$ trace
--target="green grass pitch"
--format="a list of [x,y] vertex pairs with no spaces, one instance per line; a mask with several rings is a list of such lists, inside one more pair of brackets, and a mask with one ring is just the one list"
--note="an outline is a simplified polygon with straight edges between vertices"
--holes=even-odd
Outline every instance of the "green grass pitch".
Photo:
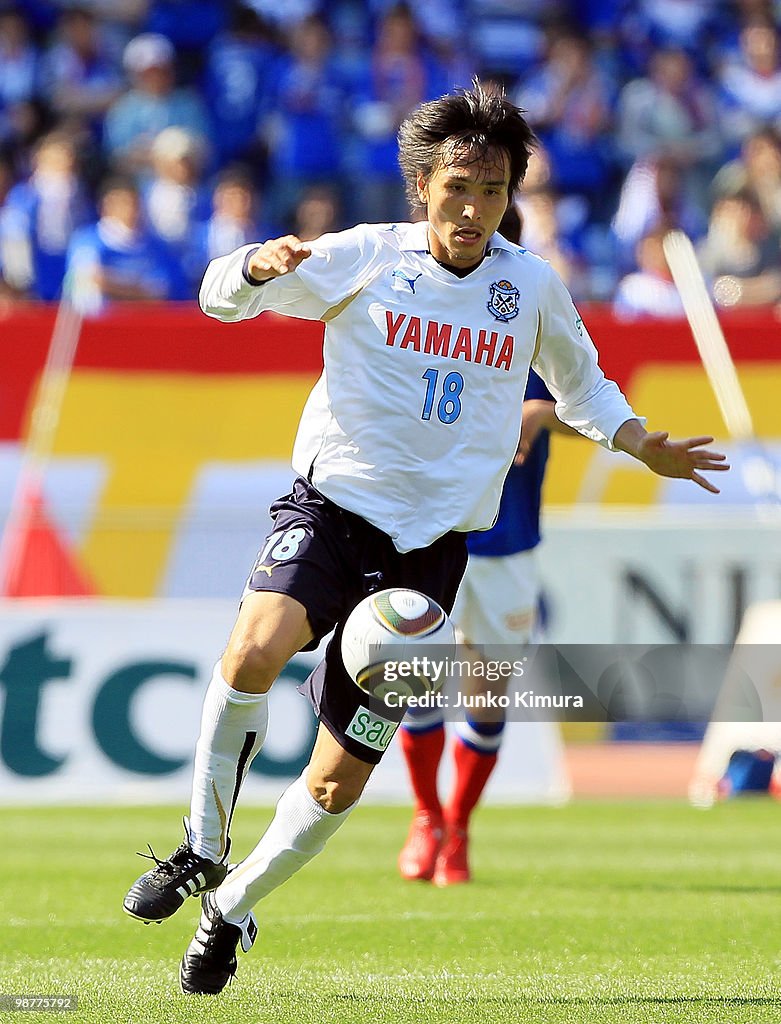
[[[461,1022],[537,1022],[569,1024],[707,1022],[722,1024],[781,1022],[781,809],[770,800],[727,804],[702,813],[676,803],[578,804],[563,808],[485,808],[476,816],[473,858],[476,880],[469,886],[440,891],[425,883],[405,884],[396,875],[395,858],[406,831],[407,812],[401,808],[361,807],[320,857],[257,908],[261,933],[253,951],[240,957],[238,978],[220,997],[185,998],[178,991],[177,964],[197,921],[199,905],[193,898],[165,925],[145,927],[121,913],[123,892],[146,863],[133,855],[149,840],[162,856],[179,843],[178,809],[2,809],[2,880],[0,888],[0,994],[78,995],[80,1009],[73,1013],[0,1013],[2,1021],[171,1024],[376,1022],[442,1024]],[[246,854],[271,814],[269,810],[240,807],[234,829],[234,850]]]

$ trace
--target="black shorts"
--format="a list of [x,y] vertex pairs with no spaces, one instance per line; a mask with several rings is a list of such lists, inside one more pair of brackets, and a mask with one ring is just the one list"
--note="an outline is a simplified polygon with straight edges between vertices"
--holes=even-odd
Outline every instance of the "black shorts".
[[373,700],[356,686],[345,670],[340,653],[341,627],[351,610],[370,592],[391,587],[414,588],[435,599],[450,613],[467,562],[466,535],[452,531],[428,547],[399,554],[389,536],[356,515],[330,501],[301,476],[295,480],[292,492],[273,503],[269,510],[275,525],[255,562],[246,590],[279,592],[291,596],[305,607],[315,639],[306,649],[313,649],[336,627],[323,660],[299,688],[310,700],[319,718],[345,750],[367,763],[378,764],[403,715],[403,710],[395,712]]

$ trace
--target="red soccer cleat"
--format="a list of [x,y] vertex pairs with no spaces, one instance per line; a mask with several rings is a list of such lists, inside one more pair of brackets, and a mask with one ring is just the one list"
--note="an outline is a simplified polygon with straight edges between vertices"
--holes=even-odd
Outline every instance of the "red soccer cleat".
[[417,810],[414,815],[407,840],[399,855],[398,866],[402,877],[408,880],[431,880],[434,874],[435,866],[442,841],[443,830],[441,817],[426,810]]
[[468,835],[466,830],[449,826],[436,861],[433,879],[434,884],[441,887],[469,882],[471,875],[468,863]]

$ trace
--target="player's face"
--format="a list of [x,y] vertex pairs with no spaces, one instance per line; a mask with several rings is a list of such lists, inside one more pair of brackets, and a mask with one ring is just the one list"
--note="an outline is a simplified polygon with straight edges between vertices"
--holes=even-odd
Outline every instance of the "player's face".
[[418,190],[421,200],[426,203],[429,226],[429,248],[432,255],[441,262],[461,268],[468,268],[477,264],[483,257],[488,240],[497,229],[508,205],[509,170],[510,164],[508,154],[502,149],[493,149],[477,160],[474,153],[455,153],[440,164],[427,181],[418,181]]

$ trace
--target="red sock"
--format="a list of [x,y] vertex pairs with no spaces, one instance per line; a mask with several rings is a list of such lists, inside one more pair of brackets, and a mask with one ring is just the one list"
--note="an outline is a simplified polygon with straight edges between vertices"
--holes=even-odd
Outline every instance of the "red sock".
[[481,795],[497,761],[497,752],[481,752],[473,749],[456,736],[453,749],[455,769],[455,781],[452,797],[445,811],[445,818],[448,825],[463,830],[467,829],[469,818]]
[[441,807],[437,790],[437,773],[444,747],[445,737],[444,724],[423,732],[415,732],[404,728],[400,729],[400,742],[402,751],[405,758],[418,810],[425,810],[441,816]]

